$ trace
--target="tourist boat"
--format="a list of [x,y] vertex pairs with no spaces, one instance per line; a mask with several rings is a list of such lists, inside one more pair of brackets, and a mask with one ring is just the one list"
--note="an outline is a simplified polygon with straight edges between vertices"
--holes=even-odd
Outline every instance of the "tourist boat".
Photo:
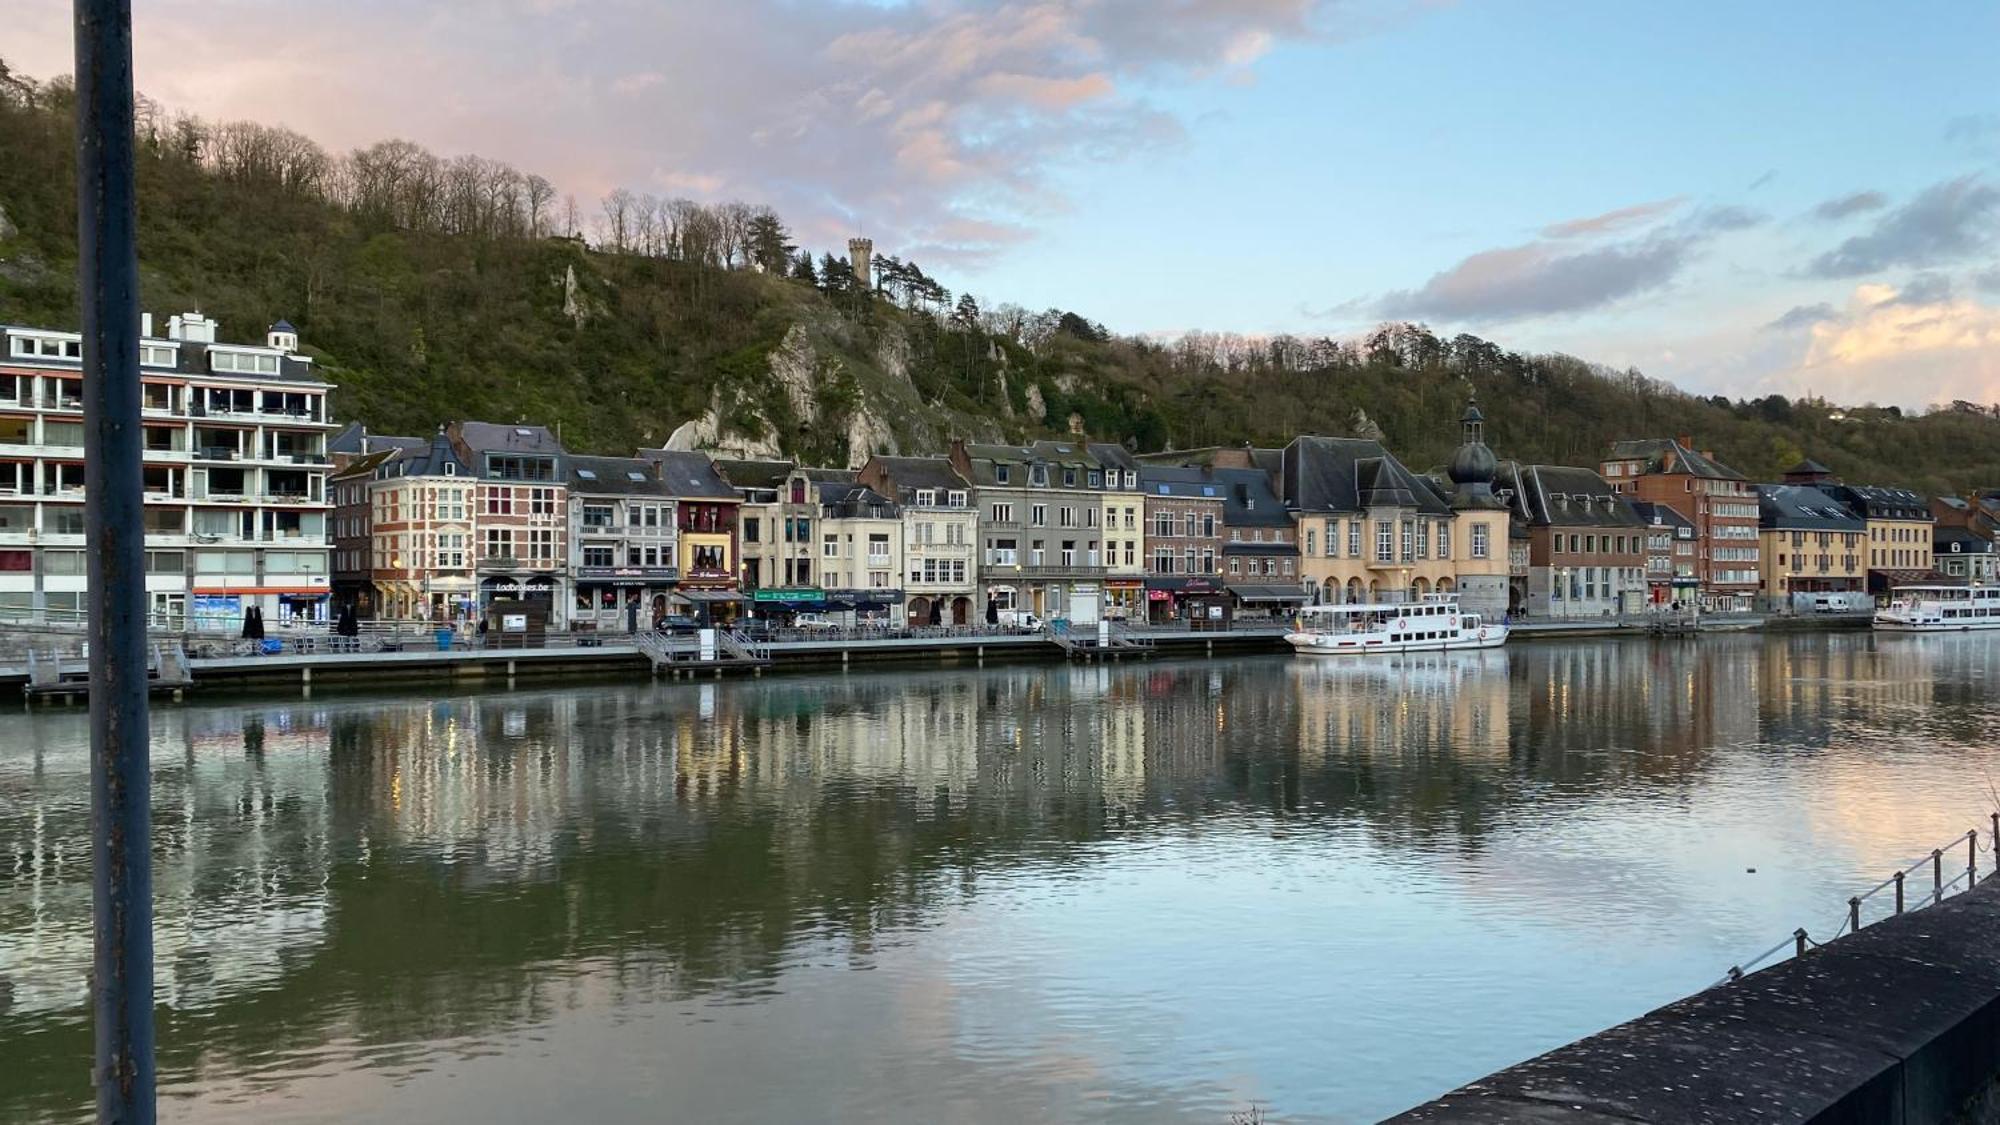
[[1873,624],[1877,630],[1907,632],[1950,632],[2000,628],[2000,587],[1924,585],[1894,587],[1890,602],[1875,613]]
[[1455,594],[1428,595],[1418,602],[1394,604],[1339,604],[1302,607],[1285,639],[1299,655],[1334,656],[1495,648],[1505,643],[1510,631],[1505,623],[1488,623],[1479,614],[1462,612]]

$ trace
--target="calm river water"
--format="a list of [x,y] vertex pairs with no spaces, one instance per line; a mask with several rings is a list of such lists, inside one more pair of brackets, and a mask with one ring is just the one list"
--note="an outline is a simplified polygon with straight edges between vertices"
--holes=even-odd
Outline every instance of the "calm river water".
[[[1696,989],[1799,926],[1830,932],[1848,895],[1981,820],[1993,806],[2000,638],[1840,634],[1518,645],[1497,653],[1314,665],[1283,657],[582,686],[442,698],[346,695],[159,708],[154,751],[162,1115],[177,1121],[1221,1122],[1255,1104],[1273,1121],[1370,1120]],[[86,981],[90,941],[85,723],[81,713],[43,710],[0,717],[0,1121],[82,1120],[90,1103]]]

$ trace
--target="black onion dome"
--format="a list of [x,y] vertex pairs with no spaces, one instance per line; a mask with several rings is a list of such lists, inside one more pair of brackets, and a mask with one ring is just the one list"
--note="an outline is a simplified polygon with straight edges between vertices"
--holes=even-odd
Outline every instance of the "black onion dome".
[[1448,476],[1456,484],[1492,483],[1497,474],[1497,458],[1483,442],[1469,442],[1460,446],[1448,467]]

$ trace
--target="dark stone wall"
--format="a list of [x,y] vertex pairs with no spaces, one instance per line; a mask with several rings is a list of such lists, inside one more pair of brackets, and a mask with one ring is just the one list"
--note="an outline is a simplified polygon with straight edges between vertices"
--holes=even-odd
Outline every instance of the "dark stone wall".
[[1805,955],[1673,1003],[1627,1023],[1489,1076],[1392,1119],[1398,1123],[1595,1122],[1799,1122],[1907,1125],[1979,1119],[1980,1102],[2000,1075],[2000,878],[1932,907],[1886,920]]

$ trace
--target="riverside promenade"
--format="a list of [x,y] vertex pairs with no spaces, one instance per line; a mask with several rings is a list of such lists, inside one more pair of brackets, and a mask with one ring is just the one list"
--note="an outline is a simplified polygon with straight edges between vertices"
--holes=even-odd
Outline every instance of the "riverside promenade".
[[[1883,919],[1772,967],[1722,983],[1630,1021],[1486,1077],[1391,1119],[1395,1123],[1592,1125],[1613,1122],[1808,1122],[1823,1125],[1974,1123],[2000,1121],[2000,882],[1989,869],[1986,880],[1933,906]],[[1989,839],[1980,849],[1984,863],[1993,863]]]
[[[482,681],[535,677],[632,675],[711,676],[891,664],[982,665],[990,661],[1142,659],[1151,656],[1197,657],[1283,652],[1286,621],[1241,618],[1223,629],[1115,625],[1111,643],[1099,645],[1089,634],[983,627],[786,631],[754,637],[724,633],[716,650],[704,653],[691,635],[561,632],[537,636],[459,635],[441,648],[429,631],[376,629],[354,639],[307,631],[273,633],[270,646],[227,636],[178,634],[156,638],[160,651],[175,653],[176,689]],[[1867,627],[1867,615],[1798,617],[1706,616],[1698,622],[1649,616],[1521,621],[1513,625],[1515,643],[1597,637],[1684,636],[1760,629]],[[0,657],[0,694],[35,690],[36,680],[66,684],[67,690],[46,693],[79,699],[85,692],[80,630],[16,627]]]

